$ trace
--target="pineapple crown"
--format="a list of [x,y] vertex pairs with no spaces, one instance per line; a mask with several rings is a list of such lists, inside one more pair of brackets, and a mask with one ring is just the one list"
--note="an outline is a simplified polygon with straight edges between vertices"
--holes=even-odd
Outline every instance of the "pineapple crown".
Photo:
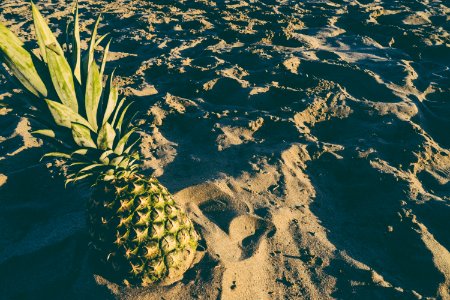
[[[133,150],[139,139],[131,143],[130,138],[137,129],[131,125],[132,117],[127,116],[132,103],[123,98],[119,100],[119,88],[113,83],[114,70],[103,84],[106,63],[111,40],[105,45],[100,67],[96,62],[95,55],[96,49],[108,35],[97,35],[100,16],[95,22],[88,49],[82,53],[81,48],[78,7],[78,1],[74,1],[73,18],[67,23],[65,51],[58,41],[34,3],[31,2],[32,12],[39,52],[39,56],[26,49],[23,42],[12,33],[5,25],[0,22],[0,58],[9,70],[6,74],[24,89],[30,93],[31,105],[37,108],[30,115],[47,128],[34,131],[33,133],[52,140],[58,144],[62,152],[49,152],[43,157],[57,157],[66,159],[69,165],[69,174],[65,183],[77,181],[95,175],[101,175],[104,179],[113,178],[120,174],[131,174],[137,169],[138,153]],[[54,121],[48,123],[49,117]]]

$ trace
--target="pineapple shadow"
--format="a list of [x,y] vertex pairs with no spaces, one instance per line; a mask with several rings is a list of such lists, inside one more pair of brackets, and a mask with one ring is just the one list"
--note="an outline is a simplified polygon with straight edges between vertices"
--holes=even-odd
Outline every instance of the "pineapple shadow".
[[85,219],[85,194],[74,187],[64,188],[64,178],[60,176],[53,176],[46,167],[44,163],[37,163],[44,152],[41,148],[30,148],[1,161],[1,170],[8,176],[5,184],[0,187],[0,222],[1,226],[0,263],[0,293],[4,299],[55,299],[65,297],[71,299],[89,298],[94,295],[99,299],[110,299],[110,293],[103,287],[96,285],[88,261],[86,224]]

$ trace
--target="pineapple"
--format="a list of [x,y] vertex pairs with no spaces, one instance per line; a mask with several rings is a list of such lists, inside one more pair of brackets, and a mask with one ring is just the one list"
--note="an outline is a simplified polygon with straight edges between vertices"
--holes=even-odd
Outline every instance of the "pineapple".
[[39,56],[25,49],[23,43],[6,27],[0,22],[0,58],[7,68],[6,73],[27,92],[35,109],[29,112],[39,124],[45,124],[46,128],[32,132],[56,143],[61,151],[46,153],[44,157],[57,157],[65,160],[68,167],[67,183],[81,181],[90,182],[92,191],[88,206],[88,228],[94,257],[104,266],[105,274],[125,284],[144,286],[158,282],[178,279],[192,264],[199,237],[186,213],[178,207],[170,193],[154,178],[139,174],[139,155],[135,148],[140,138],[131,139],[138,129],[132,125],[129,113],[131,103],[124,98],[119,100],[119,89],[114,83],[114,72],[103,82],[110,41],[106,44],[100,66],[96,62],[95,55],[96,49],[106,37],[97,34],[100,16],[95,24],[87,51],[81,54],[78,9],[78,2],[74,7],[73,17],[67,27],[65,48],[58,42],[35,5],[31,3],[34,23],[39,49]]

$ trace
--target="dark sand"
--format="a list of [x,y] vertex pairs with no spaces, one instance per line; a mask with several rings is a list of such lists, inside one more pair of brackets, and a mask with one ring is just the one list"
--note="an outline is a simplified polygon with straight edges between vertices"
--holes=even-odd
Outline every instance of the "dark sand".
[[[113,41],[108,72],[116,66],[126,94],[137,101],[143,133],[141,149],[145,173],[157,176],[187,209],[202,235],[204,250],[199,252],[198,262],[181,281],[169,286],[159,286],[142,289],[127,289],[110,283],[93,273],[88,254],[85,218],[86,187],[64,187],[63,180],[47,162],[39,162],[39,158],[49,148],[30,135],[32,123],[9,109],[0,107],[0,298],[5,299],[434,299],[450,299],[450,132],[450,8],[445,1],[408,0],[394,1],[205,1],[97,1],[81,1],[84,38],[99,12],[105,12],[100,33],[112,32]],[[1,0],[0,19],[24,39],[34,38],[28,1]],[[55,28],[64,29],[70,7],[64,0],[37,2]],[[12,85],[0,76],[0,102],[13,101]]]

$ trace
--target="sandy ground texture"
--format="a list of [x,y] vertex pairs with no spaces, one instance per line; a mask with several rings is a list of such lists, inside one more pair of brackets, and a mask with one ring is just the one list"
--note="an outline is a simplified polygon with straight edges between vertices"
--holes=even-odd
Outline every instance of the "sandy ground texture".
[[[82,36],[87,37],[96,16],[102,11],[104,18],[100,33],[111,31],[113,41],[108,72],[117,66],[124,93],[136,100],[141,114],[143,168],[146,174],[153,174],[174,193],[178,202],[186,207],[203,237],[197,263],[179,283],[133,290],[115,285],[92,273],[88,250],[84,210],[89,189],[70,186],[64,190],[63,180],[47,162],[39,162],[40,157],[49,147],[31,136],[33,123],[10,108],[0,108],[0,292],[2,299],[387,299],[450,299],[450,35],[450,7],[446,1],[435,0],[351,1],[195,0],[189,1],[81,0]],[[34,37],[28,1],[1,0],[0,19],[28,41]],[[66,1],[41,0],[36,2],[55,28],[64,29],[70,8]],[[13,86],[0,77],[0,102],[14,99]]]

